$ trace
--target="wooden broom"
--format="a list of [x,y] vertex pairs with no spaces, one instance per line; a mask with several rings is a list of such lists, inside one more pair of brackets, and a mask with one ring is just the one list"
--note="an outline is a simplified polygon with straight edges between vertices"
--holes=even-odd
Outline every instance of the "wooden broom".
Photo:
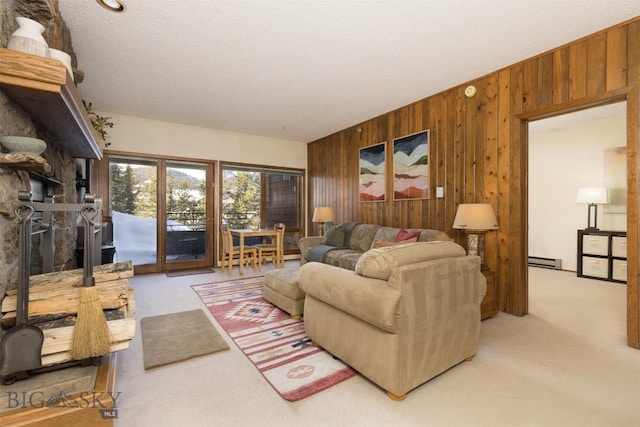
[[95,285],[95,280],[93,273],[94,222],[86,213],[92,210],[94,219],[99,210],[92,206],[84,206],[80,212],[85,224],[83,267],[84,274],[83,285],[81,290],[76,323],[74,328],[71,349],[71,357],[77,360],[101,356],[110,353],[111,341],[110,332]]

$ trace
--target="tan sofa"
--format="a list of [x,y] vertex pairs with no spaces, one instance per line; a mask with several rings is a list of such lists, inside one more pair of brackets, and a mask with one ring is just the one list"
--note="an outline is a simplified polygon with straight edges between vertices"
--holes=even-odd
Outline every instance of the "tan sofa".
[[440,241],[411,243],[369,250],[360,257],[354,271],[318,262],[305,263],[299,270],[298,285],[306,294],[304,309],[304,321],[307,334],[314,342],[352,367],[387,391],[391,398],[402,400],[407,392],[466,359],[473,357],[477,350],[480,326],[480,304],[486,291],[486,281],[480,270],[480,257],[465,255],[465,250],[456,243]]

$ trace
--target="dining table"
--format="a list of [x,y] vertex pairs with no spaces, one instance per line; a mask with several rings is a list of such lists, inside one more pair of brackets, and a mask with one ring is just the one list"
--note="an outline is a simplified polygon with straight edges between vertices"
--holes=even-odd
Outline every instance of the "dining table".
[[[244,256],[245,239],[248,237],[270,237],[274,238],[276,247],[280,247],[280,243],[279,241],[280,237],[278,231],[272,228],[262,228],[258,229],[231,229],[232,236],[239,236],[239,271],[240,275],[243,275]],[[281,265],[285,261],[282,259],[282,254],[278,253],[276,265]],[[255,270],[255,264],[254,266],[254,272]]]

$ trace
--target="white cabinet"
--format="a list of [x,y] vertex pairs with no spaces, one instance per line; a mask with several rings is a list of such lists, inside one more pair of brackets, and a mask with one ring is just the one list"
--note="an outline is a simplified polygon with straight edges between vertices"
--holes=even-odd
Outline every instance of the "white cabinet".
[[626,269],[627,263],[627,241],[626,232],[612,231],[604,231],[578,230],[577,254],[578,262],[577,273],[578,277],[586,277],[619,282],[626,282],[627,278],[627,273]]

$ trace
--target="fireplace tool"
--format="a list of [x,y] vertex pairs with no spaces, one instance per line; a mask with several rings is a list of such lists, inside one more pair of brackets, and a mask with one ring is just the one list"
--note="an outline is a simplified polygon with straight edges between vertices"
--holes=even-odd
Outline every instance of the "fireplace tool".
[[31,251],[31,222],[34,212],[33,207],[24,204],[16,207],[15,212],[19,219],[20,230],[19,239],[19,265],[17,291],[16,325],[5,334],[0,341],[1,357],[1,369],[3,384],[10,384],[16,380],[29,377],[28,371],[41,367],[41,353],[44,340],[43,332],[36,326],[27,324],[28,316],[29,286]]
[[[17,293],[16,325],[0,338],[0,372],[3,384],[8,385],[33,375],[73,366],[99,365],[101,361],[101,355],[63,363],[52,366],[42,367],[41,356],[44,335],[39,327],[28,324],[28,313],[30,270],[31,260],[31,235],[44,232],[52,232],[53,227],[49,224],[41,224],[40,230],[32,233],[32,218],[35,211],[50,212],[81,212],[85,210],[94,213],[94,218],[100,210],[100,201],[88,194],[84,204],[52,203],[32,202],[30,191],[19,191],[18,197],[21,203],[16,207],[15,212],[18,218],[20,234],[19,243],[19,267]],[[86,277],[92,277],[93,252],[90,247],[85,249],[85,260],[84,267],[85,287],[94,282]],[[85,235],[94,235],[94,221],[88,221],[93,227],[86,226]],[[49,254],[52,259],[54,254]]]
[[93,260],[96,224],[95,219],[99,211],[97,207],[88,205],[81,208],[80,214],[85,224],[84,246],[85,246],[83,266],[84,273],[83,286],[81,290],[77,319],[73,333],[71,353],[72,357],[79,359],[101,356],[110,352],[111,338],[109,329],[95,285],[95,279],[93,275]]

